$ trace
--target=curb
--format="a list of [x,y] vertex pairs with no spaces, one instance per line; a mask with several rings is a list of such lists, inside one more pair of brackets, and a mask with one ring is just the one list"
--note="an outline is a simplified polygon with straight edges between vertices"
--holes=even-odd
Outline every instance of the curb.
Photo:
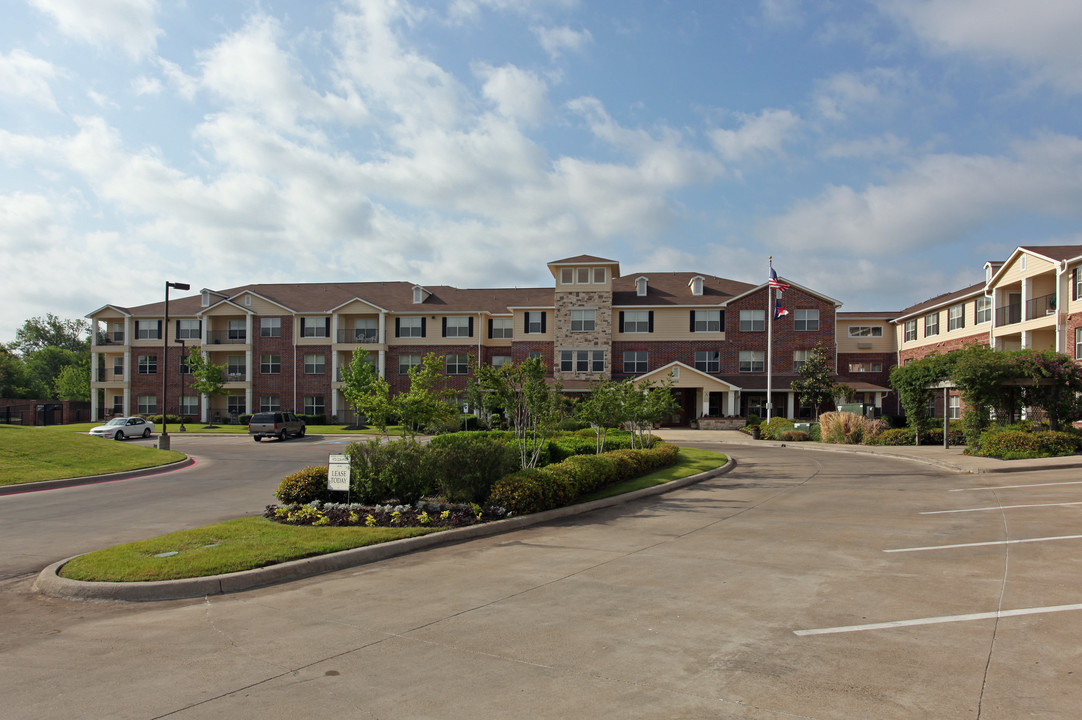
[[189,456],[183,459],[168,464],[134,470],[95,476],[91,476],[32,482],[15,485],[0,486],[0,496],[11,495],[108,482],[151,476],[181,469],[194,465],[196,461]]
[[287,562],[256,569],[220,575],[178,580],[122,583],[77,581],[60,577],[58,573],[61,567],[73,558],[64,559],[46,567],[33,582],[32,590],[48,596],[67,599],[142,602],[184,599],[238,592],[301,579],[371,563],[422,550],[505,533],[561,518],[570,517],[660,494],[728,473],[737,463],[730,457],[724,466],[659,485],[611,497],[527,515],[354,549]]

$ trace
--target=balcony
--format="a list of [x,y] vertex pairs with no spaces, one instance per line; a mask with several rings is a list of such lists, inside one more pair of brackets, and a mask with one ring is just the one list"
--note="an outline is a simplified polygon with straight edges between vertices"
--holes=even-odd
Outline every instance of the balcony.
[[246,369],[243,367],[229,367],[225,375],[225,382],[243,382],[247,381]]
[[997,327],[1011,324],[1020,323],[1022,320],[1022,309],[1021,302],[1000,307],[995,309],[995,323]]
[[1027,300],[1025,316],[1027,320],[1031,320],[1041,318],[1047,315],[1055,314],[1056,310],[1056,296],[1054,293]]
[[116,331],[112,332],[102,332],[97,334],[98,345],[120,345],[124,344],[125,333],[122,331]]
[[346,329],[337,331],[337,343],[344,344],[378,343],[378,329]]
[[247,335],[245,330],[228,330],[224,331],[212,331],[207,333],[208,339],[208,344],[240,344],[242,345],[247,343]]
[[96,382],[123,382],[123,370],[115,370],[104,367],[98,367],[95,379]]

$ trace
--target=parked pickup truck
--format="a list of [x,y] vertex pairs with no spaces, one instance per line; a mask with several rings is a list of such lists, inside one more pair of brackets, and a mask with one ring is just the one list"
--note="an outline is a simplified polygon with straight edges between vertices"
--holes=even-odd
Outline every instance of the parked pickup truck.
[[253,414],[248,426],[249,435],[257,442],[266,437],[276,437],[284,441],[291,435],[298,437],[304,437],[306,430],[305,422],[292,413],[286,412],[262,412]]

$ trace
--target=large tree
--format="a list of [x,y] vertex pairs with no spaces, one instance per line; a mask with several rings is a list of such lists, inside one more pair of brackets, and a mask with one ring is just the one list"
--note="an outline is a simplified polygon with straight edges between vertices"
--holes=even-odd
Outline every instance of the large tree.
[[562,416],[564,405],[560,392],[561,387],[558,383],[551,387],[547,384],[545,366],[539,358],[531,358],[517,364],[508,363],[497,367],[486,365],[476,366],[474,381],[490,398],[489,406],[499,408],[514,433],[519,445],[521,466],[526,469],[537,466],[546,439],[551,435]]
[[57,348],[70,351],[77,354],[89,352],[90,346],[89,334],[91,328],[87,321],[80,319],[62,319],[49,312],[44,318],[36,317],[26,320],[21,328],[16,331],[15,341],[9,346],[24,358],[43,348]]

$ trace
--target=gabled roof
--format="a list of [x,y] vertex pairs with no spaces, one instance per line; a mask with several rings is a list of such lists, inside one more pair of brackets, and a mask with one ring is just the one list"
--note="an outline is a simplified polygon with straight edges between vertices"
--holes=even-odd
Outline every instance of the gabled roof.
[[110,309],[120,313],[126,316],[132,315],[129,309],[110,304],[103,306],[83,317],[90,318],[106,309]]
[[[645,272],[630,276],[613,279],[613,306],[645,306],[661,307],[684,306],[720,306],[753,287],[749,284],[694,272]],[[703,294],[698,296],[693,295],[688,283],[695,277],[704,277]],[[637,296],[636,279],[644,276],[648,278],[647,292],[645,296]]]
[[987,284],[994,285],[997,279],[1016,258],[1023,253],[1030,254],[1043,259],[1051,263],[1065,263],[1082,260],[1082,245],[1058,245],[1054,246],[1018,246],[1005,261],[994,267],[993,275]]
[[589,255],[582,255],[554,261],[548,263],[549,266],[562,265],[573,265],[590,264],[611,264],[619,265],[618,261],[598,257]]
[[[792,288],[798,289],[808,294],[826,301],[832,303],[836,308],[841,307],[843,303],[830,297],[784,278],[778,275],[778,279],[787,284]],[[741,298],[768,287],[768,283],[764,283],[754,286],[749,286],[750,289],[731,299],[734,300]]]
[[956,303],[961,300],[976,296],[984,295],[985,289],[985,282],[980,282],[959,290],[943,294],[904,309],[894,317],[893,323],[900,323],[913,316],[920,315],[937,307],[943,307]]

